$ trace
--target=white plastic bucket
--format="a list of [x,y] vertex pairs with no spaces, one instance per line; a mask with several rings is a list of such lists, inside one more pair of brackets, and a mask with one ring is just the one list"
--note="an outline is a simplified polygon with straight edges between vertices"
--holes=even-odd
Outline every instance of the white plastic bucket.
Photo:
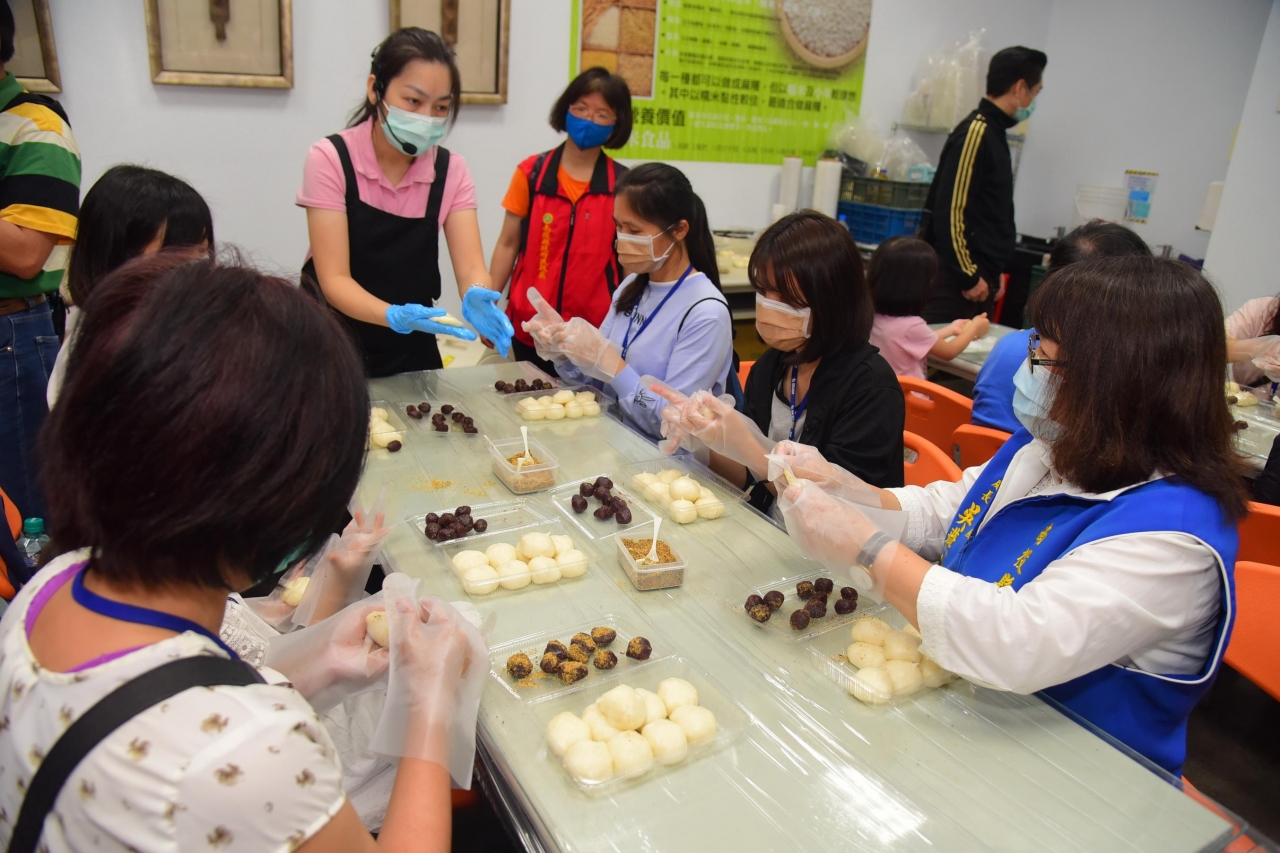
[[1072,228],[1076,227],[1093,219],[1099,219],[1110,222],[1118,222],[1122,220],[1126,210],[1128,194],[1126,189],[1119,187],[1113,187],[1078,185],[1076,191]]

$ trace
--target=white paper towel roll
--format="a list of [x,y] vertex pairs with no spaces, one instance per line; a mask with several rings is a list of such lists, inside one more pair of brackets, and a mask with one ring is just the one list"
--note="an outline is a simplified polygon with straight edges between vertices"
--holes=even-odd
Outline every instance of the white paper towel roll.
[[798,205],[803,159],[798,157],[785,157],[783,161],[780,184],[779,202],[784,208],[783,214],[789,213],[796,210]]
[[813,209],[823,213],[833,218],[837,215],[838,205],[842,175],[842,164],[836,159],[822,159],[817,161],[814,180]]

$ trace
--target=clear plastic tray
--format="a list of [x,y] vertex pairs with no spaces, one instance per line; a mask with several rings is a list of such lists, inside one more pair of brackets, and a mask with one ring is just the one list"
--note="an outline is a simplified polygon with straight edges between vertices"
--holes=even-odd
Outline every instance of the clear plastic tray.
[[[722,478],[711,472],[695,467],[679,457],[667,457],[624,466],[615,481],[631,490],[633,494],[661,513],[662,517],[675,523],[670,514],[670,501],[659,498],[645,485],[638,482],[636,478],[641,474],[658,475],[662,471],[674,470],[694,480],[702,488],[710,490],[713,502],[712,507],[719,510],[717,518],[732,515],[732,508],[743,500],[742,493]],[[710,520],[699,514],[691,523],[699,523]]]
[[[399,412],[412,422],[416,429],[438,438],[457,438],[469,440],[480,440],[485,425],[480,417],[475,416],[461,403],[454,399],[430,399],[422,401],[430,405],[431,410],[420,419],[412,419],[407,416],[406,407],[417,404],[412,401],[403,401],[396,404]],[[469,434],[463,431],[463,423],[452,420],[452,414],[457,411],[461,411],[467,416],[471,416],[477,431]],[[449,428],[445,431],[436,430],[432,422],[433,416],[439,413],[446,414],[446,423]],[[445,406],[451,407],[450,412],[445,413],[440,410]]]
[[[668,766],[655,761],[639,776],[614,775],[607,779],[591,781],[570,777],[573,784],[589,796],[606,795],[641,784],[714,754],[731,745],[753,721],[750,713],[724,690],[709,674],[685,658],[673,656],[654,662],[651,666],[635,671],[624,670],[621,665],[599,681],[585,679],[561,694],[533,704],[531,709],[542,730],[555,715],[567,711],[580,716],[585,708],[609,690],[622,684],[655,692],[660,682],[668,678],[680,678],[692,683],[698,692],[699,705],[711,711],[716,717],[717,729],[714,735],[689,744],[685,759]],[[539,756],[560,765],[561,759],[552,753],[544,740]]]
[[[860,682],[855,682],[854,676],[859,669],[847,661],[846,652],[852,641],[850,626],[841,626],[813,637],[808,647],[813,665],[834,682],[846,693],[872,707],[893,706],[933,689],[923,685],[911,693],[889,695],[881,691],[869,689]],[[883,605],[881,612],[861,614],[881,619],[895,629],[902,629],[908,625],[907,620],[891,606]]]
[[370,459],[381,461],[388,461],[403,451],[408,436],[409,428],[402,416],[403,410],[397,409],[396,405],[384,400],[372,400],[370,404],[370,412],[374,408],[381,408],[387,412],[386,422],[391,426],[390,430],[382,429],[378,430],[378,434],[399,433],[401,446],[399,450],[390,450],[375,445],[372,440],[372,431],[367,441],[367,454]]
[[[758,586],[744,591],[737,597],[725,600],[725,604],[742,618],[761,629],[791,640],[807,640],[830,630],[848,625],[862,616],[877,615],[887,609],[887,605],[879,604],[864,596],[859,596],[855,610],[848,614],[840,615],[835,612],[834,605],[840,597],[841,584],[839,580],[828,573],[818,572],[782,579],[770,584]],[[807,603],[799,598],[796,586],[803,581],[811,582],[824,577],[834,580],[835,586],[828,598],[827,616],[811,620],[807,628],[799,631],[792,629],[789,621],[792,613]],[[767,622],[757,622],[746,612],[744,604],[749,595],[755,594],[762,596],[773,589],[784,593],[784,601]]]
[[571,503],[573,496],[580,494],[579,487],[582,482],[594,483],[602,474],[551,489],[546,498],[580,530],[593,540],[603,540],[622,534],[635,535],[652,529],[654,513],[629,490],[616,482],[611,492],[625,501],[632,512],[632,524],[621,527],[614,518],[603,521],[594,517],[593,512],[602,505],[593,498],[588,498],[588,508],[581,514],[575,512]]
[[[515,383],[520,377],[531,383],[535,378],[551,384],[553,388],[559,388],[562,384],[560,380],[550,376],[529,362],[520,361],[508,366],[507,373],[515,372],[517,375],[513,378],[506,378],[500,381]],[[490,384],[489,388],[500,396],[506,396],[504,392],[498,390],[495,384]]]
[[[515,416],[525,424],[555,424],[567,421],[590,421],[606,415],[612,398],[600,389],[589,386],[561,383],[559,388],[548,392],[548,390],[520,392],[504,395],[505,401],[509,403]],[[530,418],[524,409],[524,401],[535,400],[545,397],[553,397],[556,393],[571,392],[576,396],[582,394],[589,394],[601,410],[595,415],[580,414],[579,418],[570,418],[566,412],[563,417],[550,418],[542,416]]]
[[682,586],[687,562],[681,558],[677,549],[659,532],[659,541],[667,544],[676,559],[674,562],[642,567],[632,558],[622,539],[652,539],[652,529],[645,536],[639,536],[615,537],[618,562],[636,589],[640,591],[647,591]]
[[[439,542],[425,538],[426,513],[404,519],[428,545],[438,548],[446,544],[463,543],[494,533],[520,534],[516,532],[535,528],[539,525],[552,521],[554,517],[542,511],[527,500],[517,499],[477,504],[471,504],[471,514],[474,519],[484,519],[489,523],[485,533],[472,532],[464,538]],[[457,506],[433,510],[438,515],[456,512]]]
[[533,465],[522,465],[519,470],[507,460],[524,451],[524,441],[518,437],[490,442],[489,446],[493,472],[514,494],[526,494],[546,490],[556,485],[559,462],[543,445],[531,438],[528,442],[529,452],[540,461]]
[[[604,676],[633,674],[674,655],[672,646],[648,629],[625,617],[607,614],[588,622],[583,622],[550,631],[529,635],[494,647],[490,650],[491,666],[491,677],[498,681],[508,693],[522,701],[529,702],[537,701],[601,683]],[[557,675],[543,673],[538,667],[548,642],[558,640],[568,646],[571,637],[580,632],[589,634],[594,627],[610,627],[617,633],[616,639],[607,647],[618,657],[618,665],[612,670],[600,671],[589,665],[589,676],[571,685],[563,684]],[[506,671],[507,658],[519,652],[526,653],[535,667],[532,676],[519,682],[514,681]],[[650,640],[652,650],[650,658],[642,661],[626,657],[625,652],[630,641],[637,636]]]
[[443,378],[443,369],[418,372],[415,376],[416,384],[423,400],[448,399],[459,399],[463,394],[453,385]]
[[[518,528],[495,532],[491,529],[482,534],[473,534],[463,538],[441,543],[434,549],[442,569],[455,579],[462,591],[472,598],[487,599],[544,588],[555,585],[581,580],[600,562],[600,554],[593,545],[562,520],[556,519]],[[522,536],[536,532],[570,537],[576,550],[581,551],[585,563],[574,563],[582,568],[582,573],[571,577],[556,571],[554,577],[536,581],[541,572],[530,571],[508,576],[496,577],[491,581],[468,583],[455,566],[452,559],[462,551],[485,551],[489,546],[499,543],[507,543],[516,548]],[[513,589],[502,584],[517,583],[523,585]]]

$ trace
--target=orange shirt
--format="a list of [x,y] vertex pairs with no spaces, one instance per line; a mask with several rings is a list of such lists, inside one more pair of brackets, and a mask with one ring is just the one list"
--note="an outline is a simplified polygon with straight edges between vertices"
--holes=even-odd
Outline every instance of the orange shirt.
[[[521,170],[517,168],[501,205],[513,215],[523,218],[528,215],[530,209],[529,178]],[[564,167],[560,166],[557,175],[561,191],[566,195],[570,203],[576,203],[586,192],[589,187],[590,180],[579,181],[571,177]]]

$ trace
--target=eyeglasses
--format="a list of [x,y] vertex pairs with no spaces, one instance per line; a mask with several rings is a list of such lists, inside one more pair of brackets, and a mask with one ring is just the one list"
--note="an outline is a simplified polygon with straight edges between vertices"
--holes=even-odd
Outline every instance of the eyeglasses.
[[1040,345],[1041,337],[1038,333],[1031,333],[1028,338],[1027,358],[1029,365],[1029,372],[1033,373],[1036,366],[1052,367],[1055,366],[1062,367],[1067,363],[1063,360],[1042,358],[1037,356],[1036,351]]
[[616,121],[616,117],[611,111],[601,110],[597,110],[593,113],[590,107],[583,103],[579,102],[574,104],[569,107],[569,113],[578,118],[592,121],[597,124],[604,125],[613,125]]

